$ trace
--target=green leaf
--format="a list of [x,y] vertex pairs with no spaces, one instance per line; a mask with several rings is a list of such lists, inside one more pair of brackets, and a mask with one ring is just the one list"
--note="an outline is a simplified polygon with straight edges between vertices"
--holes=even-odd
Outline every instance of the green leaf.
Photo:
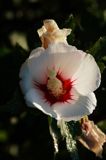
[[106,61],[106,57],[105,55],[102,59],[105,61]]
[[65,23],[65,28],[71,28],[72,29],[71,33],[68,37],[67,39],[69,44],[72,44],[73,40],[74,42],[75,36],[74,31],[76,27],[76,22],[75,18],[72,14],[70,15],[69,16]]
[[101,60],[106,54],[106,37],[100,37],[99,40],[97,40],[95,44],[93,46],[89,51],[89,53],[93,55],[97,61],[97,62]]
[[106,67],[106,64],[104,62],[106,59],[106,55],[105,57],[106,53],[106,37],[100,37],[98,41],[96,41],[96,43],[92,46],[94,47],[90,48],[88,52],[94,56],[96,61],[97,61],[98,64],[100,68],[101,72],[102,73]]
[[102,131],[106,133],[106,120],[105,120],[98,122],[97,125]]
[[104,71],[106,67],[104,63],[100,61],[99,63],[98,61],[98,65],[100,69],[101,73],[103,73],[103,71]]
[[65,26],[72,29],[72,31],[74,31],[76,26],[76,22],[75,18],[71,13],[68,18],[65,22]]
[[8,135],[6,131],[4,130],[0,130],[0,142],[6,142],[8,138]]
[[0,112],[3,113],[3,112],[11,114],[12,116],[19,115],[19,114],[24,112],[25,110],[25,104],[21,95],[21,93],[19,89],[17,89],[14,94],[10,101],[9,101],[5,104],[0,106]]
[[4,47],[6,48],[0,48],[0,58],[9,54],[10,52],[11,54],[11,49]]

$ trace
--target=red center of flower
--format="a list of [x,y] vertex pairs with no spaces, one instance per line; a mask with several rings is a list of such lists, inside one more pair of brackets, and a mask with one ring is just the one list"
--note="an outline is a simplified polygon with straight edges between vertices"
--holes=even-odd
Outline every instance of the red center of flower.
[[43,92],[45,101],[50,103],[50,105],[52,105],[57,102],[68,102],[68,100],[72,100],[72,96],[73,96],[71,93],[71,92],[73,85],[73,81],[70,80],[72,79],[64,79],[62,75],[60,75],[62,74],[58,72],[56,73],[53,69],[49,74],[45,83],[43,84],[37,83],[39,82],[34,81],[34,86],[38,88],[39,90]]

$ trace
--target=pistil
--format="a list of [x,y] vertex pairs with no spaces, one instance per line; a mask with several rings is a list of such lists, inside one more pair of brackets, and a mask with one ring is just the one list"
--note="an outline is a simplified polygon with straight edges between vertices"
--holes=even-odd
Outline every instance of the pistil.
[[59,80],[56,76],[56,72],[53,70],[51,70],[48,75],[47,87],[49,91],[53,94],[53,96],[57,98],[61,95],[63,94],[63,85],[61,81],[62,80]]

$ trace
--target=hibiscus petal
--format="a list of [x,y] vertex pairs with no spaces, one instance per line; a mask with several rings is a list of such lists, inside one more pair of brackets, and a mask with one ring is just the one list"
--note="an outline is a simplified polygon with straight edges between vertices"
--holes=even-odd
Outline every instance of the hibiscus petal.
[[67,102],[63,103],[57,103],[53,105],[53,109],[55,113],[56,112],[58,116],[57,115],[58,119],[64,119],[65,121],[78,120],[82,117],[86,115],[88,115],[92,113],[95,108],[96,104],[96,98],[94,93],[93,92],[91,93],[86,96],[79,95],[79,97],[76,101],[75,103],[71,103],[71,100],[68,104]]
[[[32,78],[31,74],[29,70],[28,63],[28,59],[22,64],[21,69],[19,75],[20,79],[21,77],[20,85],[22,89],[23,93],[25,93],[30,89],[33,87],[32,82]],[[31,52],[30,57],[34,57],[32,56],[36,57],[40,55],[44,50],[44,48],[40,47],[36,49],[35,49]]]
[[79,51],[75,46],[69,45],[65,43],[59,42],[61,43],[51,43],[46,50],[49,54],[59,53],[58,54],[69,52],[67,53],[72,52]]
[[23,92],[24,93],[25,93],[30,89],[32,88],[32,81],[30,73],[28,67],[27,62],[28,61],[24,62],[21,68],[20,73],[19,75],[21,79],[20,84],[21,88]]
[[29,105],[32,107],[34,107],[34,106],[40,110],[44,113],[51,116],[55,118],[57,118],[56,113],[53,111],[48,102],[45,102],[45,98],[44,100],[43,95],[38,89],[34,88],[30,90],[28,90],[30,91],[26,93],[25,97],[26,101],[28,104]]
[[84,95],[88,94],[88,93],[92,92],[98,88],[100,84],[101,78],[101,76],[99,68],[96,63],[92,55],[88,54],[84,57],[84,58],[77,72],[74,74],[73,79],[77,79],[76,80],[75,88],[79,91],[78,92]]
[[29,58],[33,58],[33,56],[36,57],[40,56],[44,51],[45,49],[43,47],[39,47],[37,48],[32,50],[31,54],[30,54]]
[[[85,53],[78,50],[74,47],[61,43],[59,44],[57,44],[49,45],[49,48],[44,51],[44,53],[37,57],[35,56],[31,56],[28,60],[29,69],[31,73],[33,78],[40,83],[43,83],[47,75],[48,68],[49,69],[53,69],[54,67],[57,72],[59,71],[62,72],[63,76],[66,78],[71,78],[72,76],[78,68],[83,59],[85,55]],[[33,54],[36,55],[36,54],[37,53]]]

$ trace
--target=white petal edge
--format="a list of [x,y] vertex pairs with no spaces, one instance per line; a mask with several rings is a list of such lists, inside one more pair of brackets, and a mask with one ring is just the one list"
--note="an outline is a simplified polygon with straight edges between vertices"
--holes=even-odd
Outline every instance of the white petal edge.
[[28,90],[32,88],[32,81],[30,73],[28,68],[27,61],[26,62],[25,61],[21,67],[21,69],[19,75],[19,76],[21,80],[20,81],[20,86],[22,90],[22,91],[25,95],[27,91],[30,91]]
[[[30,91],[26,93],[25,98],[27,102],[27,105],[28,103],[31,107],[35,107],[42,111],[44,113],[52,117],[57,118],[56,114],[52,109],[52,108],[47,101],[46,103],[45,100],[43,98],[43,93],[40,92],[42,91],[37,90],[39,89],[34,88],[30,90],[28,90]],[[32,105],[33,106],[30,105],[31,103]]]
[[70,103],[64,102],[66,103],[57,103],[53,105],[53,109],[54,111],[57,115],[58,120],[62,119],[66,121],[76,120],[74,121],[80,120],[83,116],[88,115],[92,113],[96,106],[97,101],[96,100],[95,94],[93,92],[91,93],[86,96],[84,96],[80,95],[78,99],[77,99],[75,103],[71,104],[71,100]]
[[32,56],[36,57],[40,56],[45,50],[43,47],[39,47],[37,48],[32,50],[29,57],[30,58],[34,57]]
[[[28,63],[28,58],[22,65],[20,71],[19,76],[21,80],[20,81],[20,86],[24,94],[25,93],[26,95],[26,91],[27,92],[33,87],[32,82],[32,77],[29,70]],[[31,55],[30,53],[30,57],[34,57],[33,56],[35,57],[40,56],[40,53],[41,55],[44,50],[44,48],[43,47],[39,47],[36,49],[32,50]]]
[[88,54],[87,53],[83,60],[79,68],[75,74],[73,75],[73,79],[75,79],[76,80],[74,88],[75,86],[76,90],[81,94],[86,95],[91,92],[95,91],[99,86],[101,81],[101,76],[99,67],[98,67],[96,62],[92,55]]

